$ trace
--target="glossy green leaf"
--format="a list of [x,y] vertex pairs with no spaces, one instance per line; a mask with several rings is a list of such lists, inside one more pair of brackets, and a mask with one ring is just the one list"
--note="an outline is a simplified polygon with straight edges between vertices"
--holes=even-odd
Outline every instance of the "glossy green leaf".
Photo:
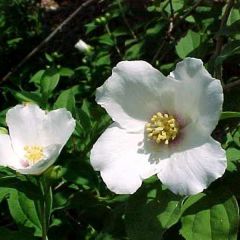
[[176,47],[176,51],[179,57],[183,59],[184,58],[186,57],[197,48],[199,47],[201,42],[201,38],[200,34],[191,30],[189,30],[186,35],[182,38],[180,40],[177,44]]
[[1,187],[0,190],[0,203],[5,199],[7,199],[9,197],[10,193],[8,193],[12,191],[10,190],[12,189],[6,188]]
[[135,59],[136,59],[137,56],[141,56],[141,49],[143,46],[143,42],[138,42],[134,44],[130,47],[128,49],[125,54],[126,59],[130,60]]
[[56,87],[58,84],[60,77],[60,73],[59,75],[58,69],[53,68],[51,69],[47,69],[44,73],[41,79],[40,85],[41,87],[41,91],[43,95],[44,98],[48,98],[49,96]]
[[83,100],[82,106],[81,109],[78,109],[79,120],[81,125],[84,129],[91,129],[91,122],[90,115],[91,117],[90,110],[90,105],[88,101],[87,100]]
[[61,93],[58,97],[54,105],[54,109],[62,108],[66,108],[68,110],[73,113],[75,113],[75,99],[74,94],[75,96],[73,89],[71,89],[73,88],[62,91]]
[[70,76],[74,75],[74,71],[72,69],[64,67],[62,67],[59,69],[59,73],[61,76],[68,77],[72,77]]
[[215,189],[214,192],[201,193],[197,195],[189,197],[182,208],[186,209],[181,219],[182,225],[180,232],[186,240],[237,240],[237,236],[239,217],[239,213],[238,204],[235,196],[228,192],[227,189]]
[[114,42],[112,38],[109,34],[106,34],[101,36],[97,39],[99,39],[99,43],[102,44],[109,45],[110,46],[114,46]]
[[233,161],[240,160],[240,150],[232,147],[229,147],[226,151],[228,160]]
[[22,91],[16,91],[12,89],[8,89],[13,96],[21,103],[28,102],[32,102],[37,104],[40,105],[42,101],[40,94],[36,92],[31,92],[20,90]]
[[35,84],[39,85],[41,81],[41,79],[45,71],[46,70],[40,70],[37,72],[31,77],[30,82],[34,82]]
[[161,240],[165,231],[178,221],[181,213],[181,199],[166,189],[162,189],[159,181],[155,188],[149,187],[149,185],[138,190],[135,194],[130,197],[127,207],[126,214],[126,230],[128,235],[131,240],[144,240],[148,239],[155,240]]
[[230,118],[239,118],[240,116],[240,112],[232,112],[228,111],[230,112],[222,112],[221,115],[220,119],[222,120]]
[[23,193],[13,189],[8,200],[9,209],[11,214],[17,225],[21,228],[26,228],[30,230],[28,231],[34,231],[34,235],[37,236],[41,236],[41,225],[37,211],[36,207],[36,202],[35,202],[28,197]]
[[240,9],[237,9],[237,5],[235,9],[234,7],[231,11],[229,16],[227,20],[227,25],[229,25],[229,26],[236,22],[237,21],[239,21],[240,19]]

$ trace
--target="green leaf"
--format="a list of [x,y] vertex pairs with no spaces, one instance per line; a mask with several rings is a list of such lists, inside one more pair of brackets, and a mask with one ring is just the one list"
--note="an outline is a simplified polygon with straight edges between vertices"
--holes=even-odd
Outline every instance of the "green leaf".
[[111,36],[108,35],[110,34],[105,34],[101,36],[98,38],[98,40],[100,44],[106,44],[104,45],[114,46],[114,42]]
[[40,94],[36,92],[31,92],[23,91],[23,90],[20,92],[14,90],[9,88],[6,89],[17,99],[15,100],[17,100],[22,103],[26,102],[30,102],[37,103],[35,104],[41,105],[42,100]]
[[135,59],[136,57],[140,57],[141,55],[141,50],[143,46],[144,42],[139,42],[137,43],[136,43],[127,49],[126,53],[125,54],[126,59],[131,60],[131,59]]
[[240,150],[236,148],[232,147],[228,147],[230,148],[227,148],[226,153],[228,162],[227,166],[227,170],[231,172],[236,171],[237,171],[237,163],[239,163],[240,157]]
[[67,180],[69,182],[71,182],[81,186],[86,189],[91,189],[95,188],[98,182],[98,181],[97,177],[90,164],[83,161],[79,161],[78,159],[72,159],[71,161],[67,161],[66,167],[65,165],[64,168],[64,173],[65,171],[63,178]]
[[227,21],[227,25],[230,26],[237,21],[239,21],[240,17],[240,10],[238,9],[232,9],[229,16]]
[[153,37],[156,35],[157,35],[161,32],[164,27],[165,26],[163,22],[157,22],[153,25],[155,26],[149,27],[146,31],[146,36]]
[[238,204],[235,196],[228,192],[227,189],[214,189],[214,192],[202,193],[189,197],[182,208],[186,209],[181,219],[182,225],[180,232],[186,240],[236,240],[238,228],[239,214]]
[[9,197],[9,188],[5,188],[1,187],[0,190],[0,203],[5,199]]
[[41,236],[42,231],[41,230],[41,225],[37,212],[36,206],[36,202],[35,202],[28,197],[23,193],[13,189],[11,189],[10,198],[9,196],[8,203],[10,212],[16,223],[20,228],[29,229],[33,230],[35,236]]
[[46,53],[45,52],[45,57],[48,61],[48,62],[52,63],[54,60],[52,56],[50,54]]
[[215,63],[216,67],[218,65],[221,65],[225,60],[234,55],[240,54],[240,41],[238,40],[234,41],[232,41],[225,45],[219,56],[216,58]]
[[103,51],[99,53],[96,58],[95,64],[96,66],[109,65],[111,61],[110,62],[110,57],[109,52],[107,52]]
[[41,81],[41,79],[46,70],[40,70],[31,77],[30,82],[34,82],[35,84],[39,85]]
[[239,128],[234,132],[233,136],[233,140],[237,147],[240,147],[240,129]]
[[[172,3],[174,11],[178,11],[182,9],[184,6],[184,1],[180,0],[172,0]],[[168,4],[165,10],[170,14],[171,12],[170,4]]]
[[98,234],[95,240],[116,240],[116,238],[115,238],[109,234],[107,233],[102,233]]
[[0,127],[0,134],[8,134],[8,130],[6,128]]
[[126,230],[128,235],[131,240],[144,240],[149,239],[154,240],[158,240],[162,239],[163,233],[174,224],[178,221],[181,213],[181,199],[177,196],[172,193],[168,190],[161,188],[159,181],[154,189],[149,187],[150,185],[143,187],[135,194],[130,197],[127,207],[126,214]]
[[40,85],[41,87],[41,93],[43,94],[43,98],[48,98],[49,96],[56,87],[58,84],[60,77],[60,73],[59,75],[58,69],[52,68],[51,69],[47,69],[44,73],[41,79]]
[[72,69],[64,67],[61,67],[59,70],[60,77],[61,76],[68,77],[72,77],[70,76],[74,75],[74,71]]
[[81,125],[83,129],[92,129],[92,126],[90,116],[91,116],[90,111],[90,105],[88,101],[87,100],[83,100],[82,107],[79,109],[78,110],[79,119],[80,125]]
[[85,24],[86,32],[86,34],[88,34],[96,29],[98,25],[95,24],[95,22],[93,22]]
[[61,93],[58,97],[54,105],[54,109],[62,108],[66,108],[66,109],[74,114],[76,110],[75,107],[75,96],[73,95],[77,94],[74,92],[74,88],[70,88],[70,89],[65,90],[61,92]]
[[182,38],[180,40],[177,44],[176,47],[176,51],[179,57],[183,59],[183,58],[187,57],[190,53],[200,46],[201,41],[201,37],[199,33],[195,32],[194,32],[191,30],[189,30],[186,35]]
[[229,147],[226,151],[227,155],[227,159],[231,161],[235,161],[240,160],[240,150],[232,147]]
[[15,39],[11,39],[7,41],[7,43],[9,46],[10,47],[16,47],[19,43],[23,41],[23,39],[21,38],[13,38]]
[[0,112],[0,124],[1,126],[5,126],[6,127],[7,126],[5,120],[7,111],[9,110],[7,109],[6,109]]
[[230,118],[239,118],[240,116],[240,112],[232,112],[228,111],[230,112],[226,111],[228,112],[222,112],[221,115],[220,119],[222,120]]

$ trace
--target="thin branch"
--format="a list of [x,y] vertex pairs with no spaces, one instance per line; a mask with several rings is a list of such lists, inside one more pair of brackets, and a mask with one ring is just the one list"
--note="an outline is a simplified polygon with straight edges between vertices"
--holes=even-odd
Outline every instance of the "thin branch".
[[169,0],[171,15],[170,19],[169,20],[169,27],[167,33],[167,37],[170,38],[171,38],[171,34],[173,30],[174,24],[174,11],[173,7],[172,0]]
[[[220,31],[225,27],[229,16],[231,12],[231,10],[234,4],[234,0],[228,0],[225,11],[221,20],[219,31]],[[220,34],[218,34],[216,38],[216,46],[215,51],[212,58],[214,59],[221,53],[223,45],[224,39],[222,35]],[[224,83],[222,77],[222,65],[219,65],[214,67],[214,77],[218,79],[220,79],[222,86],[224,86]]]
[[224,85],[223,88],[224,91],[226,92],[230,90],[235,87],[240,87],[240,79],[239,79],[235,81]]
[[105,27],[105,28],[107,32],[110,37],[114,42],[114,45],[116,50],[118,54],[121,59],[123,58],[120,50],[117,45],[117,42],[115,37],[110,30],[109,26],[106,22]]
[[122,5],[120,0],[118,0],[118,5],[121,12],[122,17],[125,24],[129,30],[134,39],[137,39],[137,37],[135,33],[130,26],[130,24],[129,24],[124,12],[123,9]]
[[163,49],[164,49],[167,42],[166,38],[164,38],[161,44],[158,48],[154,56],[153,57],[152,61],[150,62],[153,64],[154,64],[162,50]]
[[172,0],[169,0],[170,8],[171,13],[171,17],[175,16],[174,15],[174,11],[173,7]]
[[166,35],[158,49],[155,54],[151,62],[153,65],[156,60],[161,52],[161,51],[165,46],[171,38],[171,35],[174,29],[180,25],[184,19],[188,17],[203,1],[204,0],[198,0],[183,16],[179,16],[181,15],[179,14],[175,16],[174,15],[173,7],[172,5],[172,1],[170,0],[169,1],[171,12],[171,16],[169,20],[170,20],[168,29],[166,33]]
[[5,82],[6,80],[20,68],[32,57],[48,43],[58,32],[62,30],[62,28],[66,25],[81,11],[86,7],[96,1],[97,0],[88,0],[82,4],[68,17],[46,38],[36,47],[17,65],[3,77],[0,82],[1,83]]
[[180,16],[180,19],[184,19],[190,15],[203,1],[204,0],[198,0],[186,13],[182,16]]

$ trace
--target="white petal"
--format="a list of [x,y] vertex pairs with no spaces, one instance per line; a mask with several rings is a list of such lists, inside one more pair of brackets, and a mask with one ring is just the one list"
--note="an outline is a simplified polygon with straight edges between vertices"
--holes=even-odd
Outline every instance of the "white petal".
[[101,87],[97,89],[96,100],[101,106],[105,108],[108,113],[115,122],[119,123],[122,128],[125,128],[129,131],[136,131],[143,128],[143,124],[150,119],[152,115],[159,111],[163,112],[172,105],[174,89],[173,86],[175,80],[164,77],[161,73],[146,62],[142,61],[124,61],[117,64],[113,71],[111,76]]
[[219,119],[220,114],[222,109],[223,97],[223,92],[222,87],[220,81],[213,78],[211,76],[204,67],[202,61],[198,59],[192,58],[187,58],[181,62],[177,64],[175,71],[171,73],[171,76],[180,81],[179,87],[175,94],[175,104],[176,112],[181,115],[185,117],[189,118],[203,131],[208,135],[214,130]]
[[141,185],[143,179],[148,178],[156,173],[155,164],[149,161],[149,153],[146,153],[143,149],[143,134],[134,133],[130,134],[124,130],[120,128],[115,124],[113,124],[105,131],[95,144],[91,152],[90,159],[91,163],[95,170],[101,171],[101,175],[108,188],[112,191],[119,194],[125,194],[134,193]]
[[6,121],[9,128],[9,131],[13,147],[20,157],[24,154],[23,149],[25,145],[41,145],[41,124],[45,116],[45,112],[39,108],[39,106],[32,104],[28,104],[26,105],[18,105],[12,108],[7,112],[6,117]]
[[64,146],[73,132],[75,128],[75,121],[72,116],[70,112],[63,108],[59,109],[48,112],[45,119],[42,124],[42,140],[44,144],[44,145],[59,144],[63,146]]
[[19,157],[23,157],[25,153],[24,150],[24,146],[28,145],[30,146],[35,145],[39,145],[45,147],[49,145],[55,144],[59,144],[63,147],[71,135],[74,130],[75,126],[75,121],[72,117],[71,113],[65,109],[58,109],[53,111],[47,112],[40,109],[39,106],[32,104],[25,105],[18,105],[7,112],[6,119],[10,134],[14,150],[18,153]]
[[60,151],[60,150],[62,147],[62,145],[60,145],[54,144],[56,145],[51,145],[47,147],[44,149],[44,153],[46,156],[44,159],[31,166],[27,166],[29,167],[14,169],[17,171],[22,174],[40,175],[43,172],[53,164],[56,160],[59,155]]
[[207,188],[209,184],[218,178],[222,176],[225,171],[227,163],[225,152],[221,147],[220,144],[211,138],[203,144],[199,146],[194,146],[191,148],[185,149],[182,151],[177,151],[172,154],[170,158],[160,161],[159,166],[159,171],[158,176],[162,183],[166,185],[170,190],[177,194],[185,195],[189,195],[198,193],[202,191]]
[[3,166],[7,166],[11,168],[13,167],[11,166],[19,167],[21,166],[20,161],[20,160],[14,152],[12,147],[11,142],[9,135],[5,134],[0,134],[0,165]]

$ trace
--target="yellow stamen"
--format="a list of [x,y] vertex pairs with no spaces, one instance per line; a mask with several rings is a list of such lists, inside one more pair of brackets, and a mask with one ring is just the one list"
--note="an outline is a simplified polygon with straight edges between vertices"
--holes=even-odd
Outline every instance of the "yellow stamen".
[[29,164],[32,165],[36,163],[41,160],[44,156],[43,149],[43,147],[38,145],[33,145],[31,146],[27,145],[24,147],[25,153],[25,157]]
[[149,139],[154,141],[159,144],[160,143],[168,144],[177,137],[179,130],[179,125],[177,121],[173,116],[166,113],[164,113],[158,112],[151,117],[150,122],[145,125],[145,129],[147,133],[147,135]]

